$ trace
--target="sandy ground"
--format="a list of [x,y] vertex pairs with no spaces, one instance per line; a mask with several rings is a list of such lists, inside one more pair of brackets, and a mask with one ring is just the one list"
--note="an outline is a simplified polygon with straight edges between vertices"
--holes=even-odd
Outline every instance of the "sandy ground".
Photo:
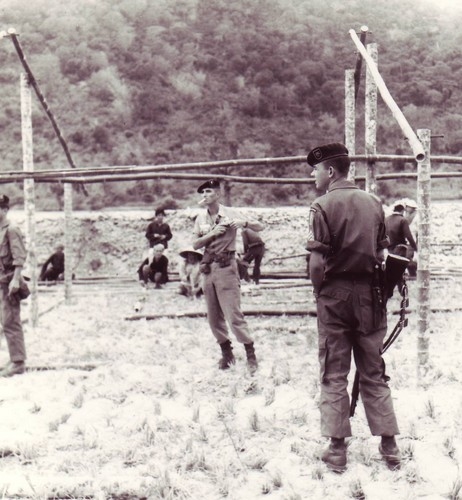
[[[360,402],[352,423],[354,436],[350,441],[348,471],[340,476],[326,470],[318,458],[325,444],[319,430],[316,318],[309,316],[248,316],[249,327],[255,338],[260,367],[256,377],[248,376],[242,347],[235,344],[236,366],[224,373],[216,368],[219,352],[204,318],[178,318],[175,313],[204,311],[204,303],[177,296],[176,283],[170,283],[162,290],[143,290],[134,282],[121,285],[75,287],[72,304],[63,303],[63,286],[40,288],[40,311],[59,304],[41,317],[37,329],[25,326],[30,367],[38,369],[0,383],[0,466],[0,487],[4,498],[122,498],[255,499],[264,497],[278,499],[426,499],[461,498],[462,410],[462,340],[459,327],[462,316],[461,312],[431,314],[429,362],[418,370],[415,282],[410,282],[411,302],[410,325],[385,356],[401,432],[399,441],[405,459],[401,471],[390,472],[378,457],[377,439],[370,436]],[[308,280],[279,282],[264,280],[261,286],[242,285],[243,309],[313,310]],[[432,280],[432,307],[460,307],[461,278]],[[171,316],[153,321],[125,319],[135,317],[134,305],[141,300],[144,314],[166,313]],[[396,323],[397,298],[390,303],[389,325]],[[0,361],[8,361],[3,340]]]

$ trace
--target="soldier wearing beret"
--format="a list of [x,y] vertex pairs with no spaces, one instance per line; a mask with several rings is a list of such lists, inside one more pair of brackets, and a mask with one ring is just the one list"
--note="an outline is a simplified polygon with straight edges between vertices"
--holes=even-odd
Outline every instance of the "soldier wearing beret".
[[219,369],[228,369],[235,361],[231,340],[228,332],[227,323],[238,342],[244,344],[248,367],[251,374],[256,371],[258,366],[254,346],[254,342],[248,331],[248,327],[240,307],[240,281],[235,254],[237,229],[249,227],[255,231],[261,231],[264,227],[260,222],[246,218],[231,208],[223,206],[220,202],[220,182],[216,179],[212,179],[200,185],[197,191],[202,195],[201,204],[208,208],[197,216],[194,229],[195,239],[193,243],[194,249],[205,248],[200,270],[204,273],[204,294],[207,306],[207,316],[211,330],[221,348],[222,356],[219,362]]
[[148,224],[145,235],[149,242],[150,248],[152,248],[156,245],[160,243],[165,247],[163,248],[168,248],[168,242],[172,237],[171,230],[169,224],[164,222],[165,212],[163,208],[157,208],[155,212],[155,216],[151,223]]
[[360,378],[360,392],[371,434],[381,436],[379,451],[390,468],[397,468],[400,462],[400,453],[394,437],[399,433],[381,351],[387,328],[386,309],[374,299],[373,282],[377,266],[382,266],[384,257],[383,250],[388,246],[382,206],[378,198],[363,191],[347,180],[350,163],[347,149],[343,144],[333,143],[312,149],[307,158],[307,162],[313,169],[316,188],[325,193],[313,202],[310,209],[310,227],[307,247],[310,252],[310,274],[317,306],[321,394],[320,405],[322,434],[330,439],[329,445],[321,457],[328,467],[337,472],[344,472],[347,462],[347,449],[345,438],[351,436],[349,416],[350,403],[347,389],[352,351]]
[[7,218],[9,207],[9,198],[5,195],[0,195],[0,287],[1,309],[1,321],[9,352],[10,361],[0,372],[0,376],[7,377],[24,373],[26,356],[24,337],[20,315],[20,294],[26,284],[21,274],[26,258],[26,251],[23,237],[20,230],[9,222]]

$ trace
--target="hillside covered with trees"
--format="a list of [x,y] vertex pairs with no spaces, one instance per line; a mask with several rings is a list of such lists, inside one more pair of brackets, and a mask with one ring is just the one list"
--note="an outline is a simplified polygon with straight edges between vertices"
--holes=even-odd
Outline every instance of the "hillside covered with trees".
[[[462,100],[460,82],[462,75],[460,17],[415,0],[233,0],[84,0],[63,3],[56,0],[4,1],[1,11],[3,29],[16,28],[29,63],[69,145],[74,161],[78,167],[157,164],[261,157],[301,155],[320,142],[342,140],[344,115],[344,71],[355,67],[356,51],[347,30],[365,25],[371,30],[367,40],[378,44],[380,70],[389,89],[414,129],[427,128],[445,137],[433,140],[432,153],[462,155]],[[89,197],[76,193],[76,205],[85,209],[121,205],[184,207],[191,203],[196,182],[152,181],[88,185]],[[0,145],[2,153],[1,170],[21,170],[22,162],[19,86],[20,64],[11,42],[5,37],[0,45],[2,68],[0,75]],[[33,117],[35,169],[68,168],[66,159],[47,117],[35,101]],[[257,187],[241,185],[233,190],[234,204],[306,204],[308,187],[272,185]],[[409,153],[401,132],[379,97],[378,151],[392,154],[398,147]],[[245,175],[301,176],[308,173],[303,165],[256,167],[238,171]],[[61,206],[62,185],[41,185],[37,187],[39,209],[55,209]],[[357,152],[363,151],[363,96],[358,99]],[[17,204],[22,202],[22,192],[20,184],[5,187]],[[392,165],[380,165],[381,170],[391,169]]]

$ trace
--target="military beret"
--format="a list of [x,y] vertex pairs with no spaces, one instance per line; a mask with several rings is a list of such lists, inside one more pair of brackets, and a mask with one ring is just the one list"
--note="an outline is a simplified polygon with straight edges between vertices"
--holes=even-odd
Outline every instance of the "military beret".
[[9,208],[9,197],[5,195],[0,195],[0,208]]
[[197,190],[198,193],[202,193],[203,190],[209,188],[215,189],[219,189],[220,187],[220,181],[217,179],[212,179],[205,182],[201,185],[199,187]]
[[330,144],[324,145],[313,149],[307,156],[307,163],[312,167],[324,161],[344,156],[348,156],[349,153],[347,148],[343,144],[339,143],[332,143]]

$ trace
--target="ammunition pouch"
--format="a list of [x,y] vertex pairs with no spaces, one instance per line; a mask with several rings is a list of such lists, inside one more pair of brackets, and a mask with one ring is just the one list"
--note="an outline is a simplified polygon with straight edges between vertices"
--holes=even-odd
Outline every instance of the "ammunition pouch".
[[212,254],[212,261],[218,263],[220,268],[228,267],[231,263],[232,259],[234,259],[234,252],[222,252],[218,254]]

